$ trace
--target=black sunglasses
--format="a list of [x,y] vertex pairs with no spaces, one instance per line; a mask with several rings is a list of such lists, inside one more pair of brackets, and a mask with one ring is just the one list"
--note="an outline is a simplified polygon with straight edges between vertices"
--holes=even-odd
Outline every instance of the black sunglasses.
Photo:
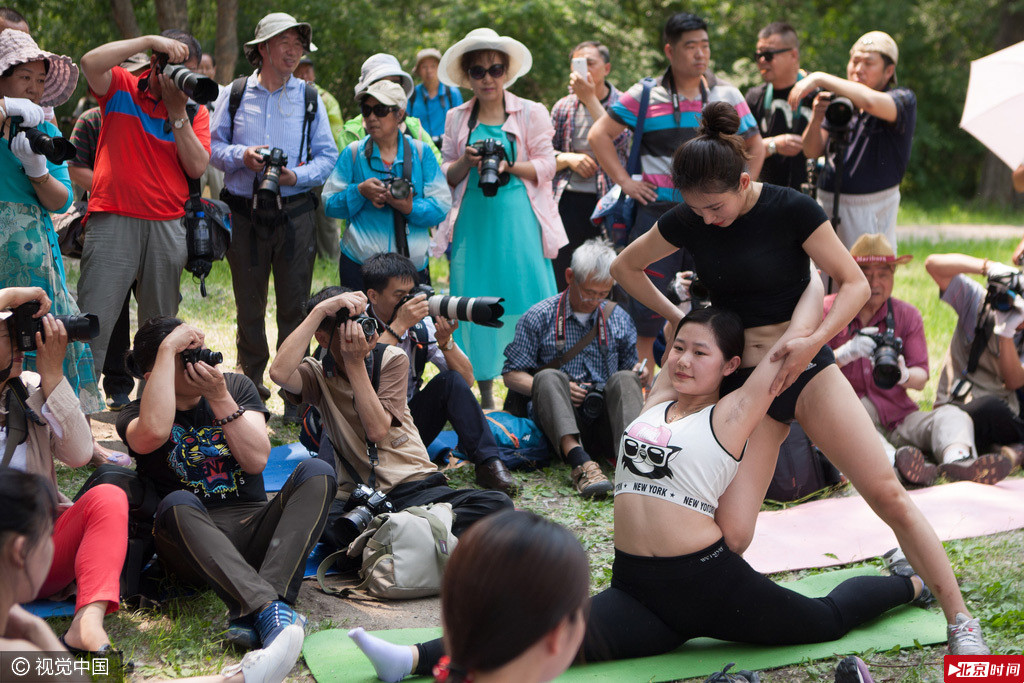
[[378,118],[382,118],[386,116],[390,113],[398,110],[397,106],[386,105],[379,103],[372,106],[365,103],[361,105],[361,111],[363,118],[367,117],[372,113]]
[[495,79],[502,77],[506,71],[506,66],[500,63],[496,63],[487,68],[479,65],[471,66],[468,70],[468,75],[475,80],[482,80],[488,74]]
[[758,51],[754,53],[755,62],[763,58],[768,63],[772,62],[775,55],[790,51],[795,48],[781,48],[779,49]]

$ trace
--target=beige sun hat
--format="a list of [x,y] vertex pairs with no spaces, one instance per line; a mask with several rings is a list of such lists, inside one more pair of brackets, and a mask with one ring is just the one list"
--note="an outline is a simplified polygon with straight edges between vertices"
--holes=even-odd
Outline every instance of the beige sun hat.
[[43,88],[43,94],[38,103],[41,106],[58,106],[68,100],[74,92],[79,77],[79,69],[68,56],[59,55],[41,50],[29,34],[13,29],[5,29],[0,34],[0,74],[14,66],[37,61],[47,61],[48,68]]
[[373,83],[358,95],[356,99],[361,103],[368,97],[373,97],[382,104],[390,106],[396,106],[404,110],[407,103],[407,97],[403,86],[392,81],[386,80],[382,80]]
[[275,12],[267,15],[260,20],[255,29],[255,38],[244,45],[244,53],[247,60],[254,66],[259,66],[261,62],[258,46],[273,37],[291,29],[297,29],[305,49],[311,53],[318,50],[311,40],[312,29],[309,23],[297,21],[293,16],[282,12]]
[[439,80],[449,86],[471,89],[471,81],[461,67],[461,56],[469,52],[479,50],[493,50],[507,54],[509,58],[509,65],[504,86],[509,87],[521,76],[529,72],[532,65],[532,55],[523,43],[508,36],[500,36],[491,28],[479,28],[471,31],[465,37],[446,50],[440,61],[438,69]]
[[425,48],[419,51],[416,55],[414,67],[412,71],[417,72],[422,61],[426,59],[431,58],[438,60],[439,63],[443,55],[438,49],[430,47],[432,48]]

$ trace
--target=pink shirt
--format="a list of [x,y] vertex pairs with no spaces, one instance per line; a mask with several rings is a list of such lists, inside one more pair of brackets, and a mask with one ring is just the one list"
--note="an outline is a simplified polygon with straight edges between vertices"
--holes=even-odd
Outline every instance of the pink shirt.
[[[538,178],[534,181],[522,179],[532,207],[540,225],[544,256],[552,260],[568,241],[554,198],[552,184],[556,166],[552,142],[554,131],[547,109],[542,105],[505,91],[505,105],[508,116],[501,129],[524,144],[516,144],[516,162],[529,161],[533,163]],[[476,97],[447,112],[442,146],[443,162],[441,168],[446,175],[450,166],[462,156],[469,137],[468,120],[476,101]],[[431,254],[438,257],[443,254],[451,240],[469,178],[469,173],[453,190],[453,201],[451,211],[435,232],[431,245]]]

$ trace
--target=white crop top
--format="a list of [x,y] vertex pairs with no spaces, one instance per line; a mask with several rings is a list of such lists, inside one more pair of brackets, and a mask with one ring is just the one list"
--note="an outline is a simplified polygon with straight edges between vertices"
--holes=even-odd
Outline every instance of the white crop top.
[[675,402],[669,401],[652,406],[629,425],[622,437],[621,452],[615,475],[615,494],[632,493],[660,498],[714,518],[719,498],[736,474],[739,463],[718,441],[711,424],[714,405],[672,422],[666,420],[667,411]]

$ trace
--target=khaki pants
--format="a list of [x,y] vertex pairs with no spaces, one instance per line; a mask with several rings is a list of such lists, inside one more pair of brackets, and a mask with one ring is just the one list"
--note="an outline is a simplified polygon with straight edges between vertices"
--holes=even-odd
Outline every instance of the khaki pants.
[[904,446],[913,446],[920,449],[938,463],[943,464],[956,460],[953,450],[946,459],[945,452],[952,445],[964,445],[970,448],[971,456],[976,456],[973,421],[969,415],[958,407],[950,404],[940,406],[930,411],[917,411],[910,414],[894,430],[888,430],[880,424],[877,411],[868,398],[862,398],[861,402],[865,407],[876,429],[889,447],[887,451]]

